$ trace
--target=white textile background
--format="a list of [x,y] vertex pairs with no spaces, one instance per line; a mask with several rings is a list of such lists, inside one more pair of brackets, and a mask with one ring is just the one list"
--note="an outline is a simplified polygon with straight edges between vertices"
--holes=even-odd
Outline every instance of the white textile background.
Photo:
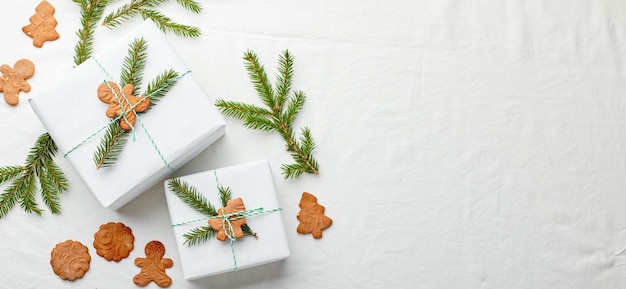
[[[29,215],[17,206],[0,221],[0,288],[135,288],[131,278],[140,271],[132,262],[143,255],[143,247],[150,239],[163,241],[175,266],[167,271],[177,288],[626,288],[626,192],[626,106],[624,73],[626,46],[626,1],[559,0],[555,1],[349,0],[288,1],[284,0],[203,0],[204,12],[195,16],[172,1],[158,9],[181,23],[199,26],[204,34],[196,40],[167,35],[210,97],[259,103],[241,58],[248,48],[256,52],[273,80],[278,55],[287,48],[295,55],[294,86],[309,96],[295,126],[309,126],[318,145],[314,153],[320,164],[321,175],[284,181],[278,167],[291,161],[278,134],[245,129],[238,120],[227,118],[226,135],[174,174],[181,175],[263,159],[270,160],[285,222],[291,255],[283,261],[190,282],[182,278],[162,185],[156,185],[117,212],[102,208],[61,155],[56,158],[71,182],[71,188],[61,196],[62,215]],[[36,64],[36,75],[29,80],[34,92],[46,88],[72,68],[80,10],[71,0],[52,0],[61,38],[36,49],[22,31],[39,0],[4,0],[0,6],[0,64],[12,64],[20,58],[29,58]],[[0,166],[22,164],[31,146],[44,130],[27,103],[29,93],[22,93],[17,108],[0,102]],[[68,283],[54,275],[48,261],[54,245],[70,238],[89,246],[92,257],[91,267],[83,279]],[[90,245],[99,225],[110,221],[124,222],[135,232],[135,251],[120,263],[104,261]],[[314,193],[334,221],[321,240],[296,233],[298,204],[302,191]],[[96,28],[96,52],[140,23],[137,18],[116,29]],[[129,1],[112,3],[107,13]]]

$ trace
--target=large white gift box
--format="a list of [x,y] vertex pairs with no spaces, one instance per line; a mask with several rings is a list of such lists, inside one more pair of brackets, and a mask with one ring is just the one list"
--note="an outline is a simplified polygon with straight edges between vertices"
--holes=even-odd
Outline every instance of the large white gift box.
[[246,236],[236,239],[232,244],[228,238],[224,242],[217,240],[215,235],[206,242],[189,246],[184,244],[185,240],[183,236],[194,228],[208,225],[207,217],[186,205],[168,186],[168,181],[165,182],[165,189],[166,199],[181,261],[184,278],[190,280],[246,268],[260,265],[284,259],[290,255],[281,213],[276,193],[270,167],[268,161],[260,161],[251,163],[221,168],[180,177],[178,179],[197,189],[217,210],[221,205],[217,186],[230,187],[232,194],[232,199],[242,197],[246,210],[262,209],[268,212],[258,215],[245,217],[247,224],[258,237]]
[[[63,79],[30,99],[30,105],[57,145],[61,154],[65,156],[89,189],[103,206],[115,211],[157,183],[161,182],[223,135],[225,131],[225,121],[210,98],[205,94],[193,75],[154,23],[147,21],[112,45],[75,68]],[[134,128],[115,164],[97,170],[93,159],[94,153],[106,130],[102,130],[112,121],[105,114],[108,105],[98,100],[97,87],[106,80],[119,83],[124,58],[128,55],[129,44],[140,37],[147,41],[147,56],[140,93],[144,92],[149,83],[158,75],[169,69],[173,69],[182,77],[159,102],[145,113],[139,113]]]

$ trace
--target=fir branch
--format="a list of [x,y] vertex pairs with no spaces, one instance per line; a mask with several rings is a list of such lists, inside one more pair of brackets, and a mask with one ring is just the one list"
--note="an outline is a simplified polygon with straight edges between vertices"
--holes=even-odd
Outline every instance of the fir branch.
[[149,83],[144,94],[146,96],[150,99],[150,107],[156,105],[162,97],[169,92],[172,86],[177,83],[179,77],[179,73],[172,69],[170,69],[160,74],[153,80]]
[[74,48],[75,52],[74,61],[75,65],[79,65],[89,58],[92,55],[93,51],[94,31],[98,21],[102,18],[106,5],[116,0],[71,0],[80,6],[81,12],[81,27],[76,34],[79,39]]
[[142,1],[132,1],[129,3],[124,4],[114,11],[105,16],[103,20],[102,25],[110,28],[119,26],[128,20],[135,16],[139,14],[140,9],[142,5]]
[[249,115],[255,115],[266,116],[271,117],[272,113],[264,108],[255,105],[219,99],[216,102],[217,106],[222,108],[222,113],[226,116],[236,118],[241,120],[245,120]]
[[186,9],[195,13],[199,13],[202,11],[202,7],[200,3],[196,1],[192,0],[176,0],[177,3]]
[[249,63],[246,66],[249,76],[257,92],[264,104],[268,106],[273,113],[280,108],[275,105],[274,95],[272,86],[269,82],[267,75],[263,66],[259,63],[257,55],[251,51],[247,51],[244,55],[243,59]]
[[277,87],[276,90],[277,105],[281,107],[283,106],[286,100],[292,85],[293,69],[293,58],[287,49],[284,54],[279,56],[278,74],[276,78]]
[[231,200],[232,196],[232,193],[230,188],[228,187],[219,186],[219,188],[218,188],[221,204],[223,208],[227,206],[227,202]]
[[286,111],[282,114],[282,118],[284,122],[289,123],[293,123],[297,115],[304,106],[305,99],[305,95],[301,90],[296,90],[289,99],[289,103]]
[[60,213],[59,197],[60,193],[68,189],[67,180],[60,169],[51,159],[44,160],[44,165],[41,169],[39,175],[41,194],[41,198],[48,209],[54,214]]
[[210,217],[218,214],[214,207],[203,195],[198,192],[196,188],[183,181],[178,178],[173,178],[168,181],[168,188],[174,192],[183,202],[198,212]]
[[264,117],[259,116],[255,115],[251,115],[246,118],[244,122],[244,126],[251,129],[256,129],[264,131],[271,131],[277,129],[274,122],[271,120]]
[[0,183],[2,183],[14,178],[23,173],[27,170],[27,168],[23,166],[7,166],[5,167],[0,167]]
[[193,38],[198,37],[202,34],[198,27],[181,24],[175,22],[170,18],[155,10],[145,9],[141,11],[141,16],[145,19],[149,19],[153,21],[161,31],[166,32],[172,32],[177,35],[180,36]]
[[116,162],[123,149],[124,145],[127,143],[127,139],[129,134],[123,129],[122,129],[117,121],[110,123],[105,133],[105,135],[101,141],[94,154],[94,160],[97,169],[110,166]]
[[14,192],[18,191],[22,192],[22,197],[20,202],[20,206],[28,213],[35,213],[41,216],[42,211],[38,206],[36,202],[35,197],[36,185],[35,174],[28,174],[23,177],[14,181],[13,185],[8,188]]
[[42,196],[49,195],[50,190],[54,196],[47,199],[44,196],[43,201],[53,214],[60,214],[60,207],[58,195],[69,188],[68,182],[60,168],[54,163],[53,158],[58,149],[56,145],[49,134],[45,133],[39,137],[27,156],[24,166],[8,166],[0,168],[0,183],[6,182],[12,179],[11,183],[0,196],[0,218],[4,217],[19,201],[21,207],[28,213],[35,213],[41,215],[42,211],[36,203],[35,194],[37,187],[37,179],[39,179],[40,188]]
[[[151,19],[164,32],[172,32],[180,36],[189,37],[197,37],[201,35],[201,31],[198,27],[185,25],[177,23],[161,13],[153,9],[168,1],[166,0],[131,0],[131,2],[123,5],[106,16],[101,25],[111,28],[116,27],[136,16],[140,14],[143,19]],[[184,8],[195,13],[199,13],[202,9],[200,3],[193,0],[177,0],[178,4]]]
[[129,46],[128,53],[123,61],[120,79],[120,84],[122,87],[129,83],[133,85],[134,89],[133,95],[137,95],[141,85],[143,76],[143,70],[146,64],[147,53],[146,51],[148,46],[146,40],[142,38],[136,38]]
[[212,227],[208,226],[202,226],[191,229],[192,230],[182,236],[185,238],[183,245],[190,246],[203,243],[212,237],[216,232]]
[[245,51],[243,59],[247,61],[246,68],[257,93],[261,100],[268,108],[262,108],[254,105],[218,99],[216,105],[224,115],[242,120],[245,127],[267,131],[277,131],[285,141],[287,150],[294,160],[295,164],[282,165],[282,172],[285,179],[296,178],[304,173],[319,174],[319,165],[312,155],[315,145],[309,129],[305,127],[302,131],[300,139],[296,139],[292,126],[298,113],[303,107],[306,98],[304,93],[299,90],[293,91],[292,95],[288,97],[292,85],[293,69],[293,57],[287,49],[281,56],[279,60],[276,89],[273,89],[267,78],[266,72],[253,51]]

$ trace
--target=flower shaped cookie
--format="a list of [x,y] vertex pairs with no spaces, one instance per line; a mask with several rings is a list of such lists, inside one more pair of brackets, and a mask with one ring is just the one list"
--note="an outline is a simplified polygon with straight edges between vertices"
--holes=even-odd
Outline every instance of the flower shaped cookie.
[[99,231],[94,234],[94,240],[93,245],[96,249],[96,253],[100,256],[109,261],[114,261],[118,262],[122,259],[128,257],[134,246],[134,237],[130,228],[125,226],[123,223],[118,223],[110,222],[100,226]]
[[89,270],[91,257],[88,252],[88,248],[78,241],[67,240],[57,244],[51,252],[51,256],[50,263],[53,269],[54,273],[64,280],[73,281],[84,276],[85,272]]

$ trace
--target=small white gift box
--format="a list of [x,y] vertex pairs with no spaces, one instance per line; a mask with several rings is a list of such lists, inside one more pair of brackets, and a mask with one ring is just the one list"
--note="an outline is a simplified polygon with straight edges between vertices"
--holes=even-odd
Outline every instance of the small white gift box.
[[218,185],[231,188],[232,199],[242,197],[246,210],[263,210],[267,212],[258,215],[245,217],[247,224],[258,237],[246,236],[236,239],[233,243],[227,238],[224,242],[217,240],[215,236],[203,243],[192,245],[184,245],[185,239],[183,235],[195,228],[208,225],[207,217],[186,205],[168,186],[169,180],[165,182],[165,195],[181,261],[184,278],[190,280],[232,271],[239,270],[284,259],[290,255],[281,213],[277,197],[269,164],[266,160],[242,165],[226,167],[185,176],[177,178],[182,182],[194,187],[201,194],[217,209],[221,207],[218,189]]
[[[60,153],[65,156],[89,189],[103,206],[115,211],[157,183],[161,182],[176,169],[188,162],[225,133],[225,122],[212,101],[202,90],[195,78],[154,23],[146,21],[133,31],[105,50],[79,65],[63,79],[42,92],[33,96],[29,101],[32,108],[58,146]],[[128,54],[129,44],[142,37],[148,44],[140,94],[156,76],[171,68],[181,76],[167,94],[160,99],[159,103],[144,113],[139,113],[135,126],[115,164],[97,170],[93,159],[94,153],[105,132],[104,128],[112,121],[105,114],[108,105],[98,100],[97,89],[105,80],[119,82],[124,59]]]

